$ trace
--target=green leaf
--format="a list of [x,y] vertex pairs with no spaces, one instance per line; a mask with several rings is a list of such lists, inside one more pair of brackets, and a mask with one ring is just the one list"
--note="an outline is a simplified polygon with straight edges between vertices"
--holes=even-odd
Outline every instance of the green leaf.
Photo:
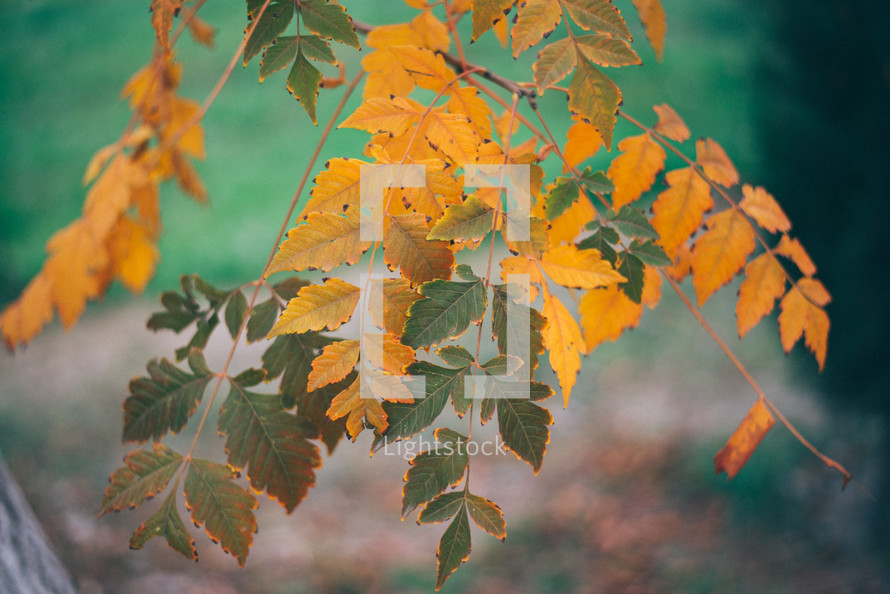
[[466,499],[466,506],[473,521],[483,530],[502,541],[506,539],[506,523],[503,517],[501,509],[497,504],[483,497],[468,493]]
[[497,342],[499,354],[508,355],[508,345],[513,345],[513,349],[517,355],[528,352],[530,369],[535,370],[538,365],[538,355],[544,351],[542,335],[541,333],[546,323],[545,318],[536,310],[528,306],[513,302],[509,303],[510,311],[518,311],[520,315],[507,316],[508,301],[507,284],[493,286],[492,321],[492,336]]
[[300,44],[300,38],[297,36],[281,36],[271,45],[265,50],[260,64],[259,77],[259,82],[263,82],[267,77],[274,73],[287,67],[295,58]]
[[560,4],[565,8],[573,21],[584,30],[610,34],[619,37],[630,40],[631,36],[625,22],[617,8],[612,5],[611,0],[560,0]]
[[517,457],[529,463],[537,474],[541,467],[549,438],[549,430],[547,426],[552,424],[553,419],[549,411],[537,405],[530,400],[498,399],[496,403],[499,431],[506,447],[512,451]]
[[643,242],[634,239],[627,250],[632,253],[646,264],[654,266],[671,266],[673,263],[672,259],[668,257],[662,248],[651,240],[647,240]]
[[[410,437],[431,425],[440,414],[449,398],[463,399],[465,369],[452,369],[440,366],[424,361],[419,361],[407,366],[406,375],[425,375],[425,395],[416,395],[413,403],[384,402],[383,406],[389,424],[384,434],[376,436],[371,451],[376,451],[388,443]],[[409,386],[415,382],[408,382]]]
[[172,477],[181,466],[183,459],[181,455],[164,445],[156,442],[152,451],[136,450],[127,454],[124,459],[124,466],[117,469],[111,474],[98,517],[110,512],[136,508],[146,500],[163,491]]
[[248,342],[253,342],[266,337],[277,320],[279,313],[279,303],[275,298],[271,298],[253,307],[247,326],[246,338]]
[[447,364],[457,368],[463,368],[473,364],[475,361],[475,357],[463,347],[458,345],[449,345],[436,350],[436,354],[446,362]]
[[555,41],[539,52],[537,60],[533,66],[534,72],[534,80],[539,94],[543,94],[548,87],[555,84],[567,76],[575,67],[577,59],[576,53],[571,47],[571,39],[566,38]]
[[497,400],[494,398],[484,398],[480,406],[480,421],[482,425],[487,424],[493,416],[496,409],[496,404]]
[[273,291],[284,301],[286,302],[296,297],[300,289],[311,284],[310,282],[301,278],[295,276],[279,282],[272,286]]
[[644,271],[645,265],[641,259],[627,251],[624,251],[621,263],[618,268],[618,272],[628,279],[627,282],[619,283],[619,288],[624,291],[628,298],[637,303],[641,303],[644,280]]
[[129,385],[130,395],[123,404],[124,416],[123,441],[128,442],[140,442],[159,439],[168,432],[177,433],[183,429],[200,401],[207,385],[213,376],[209,374],[192,374],[180,369],[166,359],[160,361],[152,360],[146,365],[150,377],[138,377],[132,380]]
[[154,331],[162,329],[169,329],[178,333],[199,318],[201,314],[200,307],[196,301],[190,300],[174,291],[167,291],[161,294],[161,303],[167,311],[153,313],[147,323],[147,328]]
[[[587,167],[581,175],[581,182],[585,189],[590,193],[611,193],[614,189],[614,185],[604,172],[601,171],[593,172],[591,167]],[[593,202],[593,197],[590,201]]]
[[417,455],[410,462],[411,466],[403,479],[407,482],[403,488],[402,517],[404,518],[419,505],[429,501],[449,487],[457,485],[462,479],[468,463],[468,456],[461,440],[444,444],[437,444],[434,449]]
[[454,519],[441,538],[437,551],[438,567],[436,589],[440,589],[450,575],[468,558],[471,551],[471,537],[466,505],[461,505]]
[[611,150],[613,131],[615,124],[617,110],[622,101],[622,95],[617,86],[582,55],[577,56],[577,68],[569,88],[569,107],[572,113],[577,115],[594,126],[600,135],[607,150]]
[[315,35],[300,35],[300,46],[305,56],[310,59],[328,63],[333,65],[337,65],[338,61],[328,41]]
[[331,39],[348,45],[357,49],[361,49],[353,24],[344,7],[338,4],[329,4],[322,0],[307,0],[300,3],[300,15],[304,26],[312,32],[326,39]]
[[462,242],[467,242],[481,239],[492,231],[495,211],[486,203],[471,194],[463,204],[454,204],[447,207],[443,215],[430,230],[427,240],[450,240]]
[[[294,0],[274,0],[269,5],[256,25],[244,48],[243,57],[243,65],[246,66],[251,59],[273,43],[286,29],[293,17],[294,9]],[[251,13],[249,5],[248,10],[249,17],[256,13]],[[245,35],[248,31],[249,27],[245,29]]]
[[465,502],[465,491],[461,491],[451,492],[440,495],[435,498],[425,506],[418,516],[417,523],[422,524],[440,523],[449,519],[462,508]]
[[317,125],[316,112],[317,99],[322,79],[322,75],[305,57],[302,51],[298,50],[294,64],[287,78],[287,88],[303,106],[313,123]]
[[283,374],[279,389],[283,406],[287,409],[291,408],[304,397],[307,392],[308,375],[311,371],[311,362],[318,355],[321,348],[332,343],[335,339],[320,334],[316,332],[308,332],[303,334],[289,334],[276,337],[272,344],[262,356],[263,366],[267,373],[267,380],[271,380]]
[[251,493],[234,482],[235,473],[226,466],[197,458],[191,458],[184,485],[184,492],[187,506],[191,513],[191,518],[194,524],[199,527],[203,525],[211,540],[220,544],[223,550],[237,559],[240,567],[244,565],[257,527],[256,518],[252,510],[257,507],[257,500]]
[[546,204],[545,209],[547,221],[552,221],[568,209],[580,196],[578,184],[570,177],[557,177],[555,183],[550,189],[546,197]]
[[659,234],[651,224],[642,211],[629,205],[625,205],[614,215],[609,220],[609,224],[623,234],[629,237],[648,239],[659,239]]
[[215,287],[196,274],[191,275],[194,288],[200,292],[208,301],[214,310],[219,307],[228,297],[229,293]]
[[578,249],[597,249],[600,253],[601,257],[609,261],[614,265],[617,260],[617,253],[611,244],[620,242],[620,238],[617,232],[613,229],[609,227],[601,227],[598,221],[593,221],[588,227],[595,225],[596,231],[592,235],[585,238],[577,244]]
[[130,549],[142,549],[148,540],[156,536],[164,536],[170,547],[179,552],[192,561],[197,561],[197,555],[194,540],[189,533],[176,507],[176,495],[175,490],[167,496],[160,509],[151,516],[134,531],[129,543]]
[[401,342],[415,349],[432,346],[448,339],[457,338],[465,332],[471,323],[478,323],[483,318],[487,305],[487,296],[484,282],[480,280],[469,282],[448,281],[436,279],[419,286],[419,293],[427,298],[416,301],[410,306]]
[[245,469],[253,489],[257,492],[267,491],[270,498],[277,499],[289,514],[306,495],[315,482],[315,468],[320,467],[321,461],[318,448],[303,436],[298,418],[292,414],[285,412],[277,395],[261,394],[248,391],[236,378],[231,381],[230,392],[220,412],[218,428],[220,434],[227,436],[225,447],[228,457],[229,466],[236,470]]
[[248,307],[248,301],[241,290],[234,292],[229,299],[225,312],[225,322],[232,338],[235,339],[247,315]]
[[308,426],[303,428],[307,438],[319,438],[326,446],[329,454],[333,453],[334,449],[346,433],[347,416],[332,421],[326,414],[334,397],[351,385],[357,377],[357,373],[353,371],[342,380],[303,394],[295,402],[297,408],[296,413],[299,420]]

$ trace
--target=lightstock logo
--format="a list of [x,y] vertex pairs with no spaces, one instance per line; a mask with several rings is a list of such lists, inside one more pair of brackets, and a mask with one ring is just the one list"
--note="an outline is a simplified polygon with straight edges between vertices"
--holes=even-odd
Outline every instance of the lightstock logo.
[[[531,370],[526,362],[530,361],[530,279],[528,274],[507,274],[504,286],[494,287],[489,283],[480,284],[480,290],[487,291],[490,299],[493,291],[500,291],[506,306],[492,314],[505,316],[506,337],[502,338],[500,351],[506,354],[483,366],[472,362],[470,370],[464,377],[463,397],[475,399],[530,399]],[[361,275],[360,284],[363,288],[360,315],[360,398],[410,401],[425,398],[427,376],[393,375],[385,372],[387,352],[384,336],[379,330],[385,315],[384,286],[387,280],[397,278],[382,272]],[[502,228],[505,240],[513,242],[530,241],[530,168],[526,165],[466,165],[463,188],[498,188],[495,224]],[[393,188],[423,188],[427,186],[426,166],[414,164],[369,164],[360,167],[360,200],[359,209],[360,241],[383,241],[387,208],[386,192]],[[470,272],[468,267],[460,267],[457,274],[481,281]],[[500,444],[490,444],[494,453],[503,449]],[[448,286],[449,281],[434,281]]]

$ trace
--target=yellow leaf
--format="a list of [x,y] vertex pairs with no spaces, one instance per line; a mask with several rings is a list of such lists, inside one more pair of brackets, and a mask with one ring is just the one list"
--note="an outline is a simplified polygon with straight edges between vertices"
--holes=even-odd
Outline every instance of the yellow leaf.
[[79,219],[54,234],[47,243],[48,258],[43,271],[50,283],[52,299],[63,323],[68,330],[81,315],[86,305],[86,301],[99,296],[105,288],[102,278],[109,264],[108,256],[103,245],[97,242],[84,219]]
[[372,319],[375,326],[382,328],[389,334],[398,338],[402,336],[405,323],[407,319],[407,311],[414,302],[422,298],[417,292],[413,290],[407,280],[400,278],[396,279],[383,279],[382,286],[382,295],[380,295],[381,289],[381,283],[373,283],[370,290],[371,294],[370,303],[375,304],[383,302],[382,312],[375,307],[371,308]]
[[121,148],[115,143],[103,147],[96,152],[90,160],[85,171],[82,181],[83,185],[85,186],[92,182],[108,162],[111,157]]
[[365,418],[382,432],[388,427],[387,415],[378,401],[372,398],[361,398],[360,382],[362,378],[356,378],[356,380],[334,398],[326,413],[329,418],[335,420],[348,415],[347,422],[347,430],[353,442],[364,428],[363,418]]
[[425,239],[431,230],[424,216],[416,213],[387,217],[388,224],[384,232],[384,261],[391,271],[400,268],[402,276],[408,279],[415,286],[436,278],[447,279],[451,277],[451,267],[454,263],[454,256],[448,242]]
[[714,207],[707,182],[696,173],[692,167],[669,171],[664,178],[670,187],[660,193],[652,206],[653,214],[651,222],[660,235],[660,242],[665,251],[670,257],[674,257],[680,247],[684,245],[693,233],[701,224],[704,213]]
[[686,243],[678,248],[674,257],[675,265],[666,269],[666,271],[671,278],[680,283],[687,275],[691,274],[691,249]]
[[434,110],[427,115],[424,121],[425,126],[424,136],[433,148],[439,151],[455,164],[461,167],[476,161],[481,141],[466,115],[450,114]]
[[739,182],[739,174],[721,146],[712,139],[708,138],[696,141],[696,161],[703,169],[706,175],[713,181],[726,187],[731,187]]
[[445,90],[456,77],[455,73],[446,65],[444,59],[441,55],[427,49],[408,45],[389,46],[386,51],[390,53],[390,59],[394,59],[411,77],[416,85],[422,88],[437,92]]
[[150,10],[152,14],[151,20],[161,47],[166,54],[170,53],[171,47],[169,41],[169,33],[172,27],[173,16],[177,16],[182,6],[183,0],[152,0],[150,6]]
[[447,26],[434,16],[430,10],[425,10],[416,17],[410,22],[410,27],[415,33],[419,39],[421,46],[434,51],[447,52],[450,45],[450,35]]
[[809,314],[804,332],[805,332],[805,344],[810,351],[814,353],[819,366],[820,371],[823,369],[827,353],[827,345],[830,322],[828,316],[824,310],[816,307],[812,307]]
[[805,344],[815,355],[821,371],[824,365],[827,351],[827,341],[830,324],[827,315],[822,307],[830,301],[830,296],[818,280],[803,278],[798,281],[797,285],[792,287],[781,301],[779,318],[780,336],[783,348],[788,353],[802,335],[806,335]]
[[389,374],[400,376],[404,374],[405,368],[416,360],[414,349],[401,343],[398,338],[390,334],[374,335],[363,333],[363,341],[364,353],[371,365]]
[[188,23],[189,31],[195,41],[202,45],[212,49],[214,47],[215,29],[205,21],[192,14]]
[[287,238],[279,248],[264,277],[283,271],[298,271],[310,269],[318,269],[328,271],[344,263],[350,265],[357,263],[372,242],[360,240],[360,226],[358,213],[353,209],[344,216],[328,213],[310,213],[306,221],[289,230]]
[[810,278],[802,278],[797,281],[797,287],[807,299],[814,303],[816,306],[823,307],[831,301],[831,297],[828,291],[820,281]]
[[616,286],[611,286],[606,288],[589,290],[582,296],[579,306],[580,319],[585,341],[585,352],[590,353],[600,344],[606,341],[613,341],[618,339],[625,329],[637,327],[643,311],[642,306],[629,299],[624,292]]
[[[502,48],[507,48],[508,39],[509,35],[507,19],[500,19],[494,23],[492,29]],[[460,0],[465,2],[470,0]]]
[[481,138],[490,138],[492,133],[492,126],[490,118],[492,112],[487,102],[480,97],[476,89],[472,87],[455,88],[448,101],[447,106],[448,112],[467,115],[470,124]]
[[548,232],[550,246],[557,246],[563,243],[570,243],[574,241],[586,224],[596,218],[596,211],[591,202],[585,197],[576,199],[569,208],[552,221]]
[[[581,53],[576,51],[577,67],[568,91],[570,112],[591,123],[597,130],[607,149],[610,150],[617,111],[622,102],[622,95],[619,88]],[[536,83],[540,87],[546,82],[547,76],[542,76],[540,81],[537,75],[542,71],[536,71]],[[562,60],[558,60],[554,66],[557,75],[565,65]]]
[[811,277],[816,273],[817,269],[809,255],[797,239],[792,239],[787,235],[783,235],[779,243],[774,250],[774,252],[792,260],[804,276]]
[[161,134],[165,138],[181,134],[176,142],[176,146],[178,150],[199,159],[205,159],[205,152],[203,128],[197,123],[185,128],[200,110],[200,106],[195,100],[172,97],[170,104],[170,121]]
[[308,376],[307,385],[307,391],[313,391],[324,386],[335,383],[345,378],[352,370],[358,361],[361,343],[357,340],[342,340],[331,344],[324,347],[321,354],[314,359],[311,364],[312,369]]
[[589,289],[615,284],[625,281],[625,277],[618,273],[609,261],[602,259],[599,252],[594,249],[578,250],[576,246],[571,244],[557,246],[544,253],[543,258],[539,265],[542,271],[556,283],[565,287]]
[[41,272],[36,275],[28,284],[19,298],[0,313],[0,332],[7,347],[12,350],[19,345],[27,345],[52,319],[53,314],[52,309],[51,285],[47,276]]
[[665,12],[660,0],[633,0],[633,3],[637,10],[641,21],[645,29],[646,35],[655,52],[658,62],[663,59],[664,46],[667,29],[666,16]]
[[519,5],[516,22],[511,31],[513,55],[514,59],[527,49],[535,45],[552,32],[560,21],[562,14],[560,5],[558,0],[526,0]]
[[557,376],[563,393],[564,406],[567,406],[581,363],[579,351],[584,348],[584,339],[576,321],[574,317],[556,296],[552,296],[544,287],[544,303],[542,313],[548,324],[542,329],[543,343],[545,348],[549,353],[550,364]]
[[160,254],[152,237],[151,230],[128,216],[123,216],[108,236],[107,247],[111,263],[111,273],[127,287],[132,293],[140,293],[144,290],[154,273],[157,262],[160,258]]
[[739,337],[744,337],[761,319],[772,311],[776,300],[782,297],[785,291],[785,275],[780,265],[772,255],[764,253],[750,262],[745,269],[745,279],[740,286],[739,297],[736,307],[737,322]]
[[314,180],[315,185],[310,192],[311,196],[299,218],[304,219],[312,212],[326,212],[339,214],[351,207],[357,207],[360,200],[360,166],[367,163],[356,159],[350,159],[334,158],[325,164],[326,170],[321,172]]
[[728,480],[732,479],[747,462],[766,434],[772,427],[775,421],[762,399],[758,399],[748,412],[736,430],[729,439],[725,446],[714,456],[715,473],[725,472]]
[[687,126],[677,113],[668,104],[664,104],[652,106],[658,117],[658,121],[654,128],[657,133],[668,138],[682,143],[689,139],[691,134]]
[[642,304],[654,310],[661,298],[662,294],[661,290],[662,278],[657,268],[647,265],[644,270],[644,284],[641,299]]
[[368,74],[367,79],[364,85],[363,98],[399,96],[407,96],[413,91],[415,84],[411,76],[393,57],[390,53],[384,50],[378,50],[369,54],[362,59],[362,67]]
[[368,99],[337,127],[340,128],[354,128],[373,133],[385,132],[394,136],[400,136],[413,125],[419,122],[426,109],[416,101],[400,97],[373,97]]
[[744,184],[742,188],[743,198],[739,204],[740,208],[762,228],[772,233],[790,231],[791,223],[775,199],[762,187],[753,188],[750,184]]
[[472,0],[472,32],[471,41],[474,42],[497,22],[504,19],[505,15],[508,14],[516,0]]
[[398,24],[382,25],[375,27],[368,34],[365,42],[367,46],[377,49],[384,49],[391,46],[402,45],[408,45],[421,46],[421,37],[419,32],[409,24],[405,23]]
[[730,281],[736,273],[740,271],[745,264],[747,257],[755,249],[755,240],[753,231],[745,217],[732,208],[711,216],[707,222],[708,229],[696,242],[693,248],[691,260],[693,282],[700,307],[718,289]]
[[93,237],[100,241],[104,239],[130,204],[131,198],[131,183],[136,184],[144,183],[145,177],[142,169],[123,154],[118,154],[111,162],[93,186],[89,190],[84,205],[84,217],[91,230]]
[[179,186],[185,193],[191,196],[199,203],[205,203],[207,200],[207,192],[205,187],[197,172],[187,159],[182,156],[178,151],[172,150],[170,153],[176,179]]
[[580,121],[574,123],[569,129],[567,133],[567,140],[563,152],[566,162],[563,167],[565,172],[567,169],[566,165],[570,168],[578,165],[594,155],[602,145],[602,140],[594,127],[586,122]]
[[[577,63],[577,53],[572,46],[572,41],[569,37],[555,41],[539,52],[537,61],[533,64],[534,78],[538,94],[542,94],[552,85],[556,84],[569,74],[575,67]],[[583,116],[588,119],[588,116]]]
[[648,133],[625,138],[618,145],[618,149],[623,153],[612,161],[607,173],[615,187],[612,196],[613,208],[617,211],[623,206],[637,200],[643,193],[651,188],[657,174],[663,169],[666,156],[663,148]]
[[302,333],[324,329],[334,330],[351,317],[360,297],[361,289],[337,278],[330,278],[325,281],[325,285],[311,285],[301,288],[296,297],[291,300],[270,332],[268,338],[287,333]]
[[535,301],[537,297],[537,289],[536,285],[542,285],[544,281],[544,277],[539,267],[535,265],[535,261],[523,255],[505,257],[500,263],[501,271],[501,278],[505,283],[509,281],[509,276],[514,274],[529,275],[530,289],[529,302]]

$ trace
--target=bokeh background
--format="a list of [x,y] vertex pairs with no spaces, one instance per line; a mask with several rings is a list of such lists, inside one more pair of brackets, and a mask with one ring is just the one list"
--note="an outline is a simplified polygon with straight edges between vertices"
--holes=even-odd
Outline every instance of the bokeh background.
[[[556,421],[544,466],[538,477],[514,458],[479,459],[473,489],[501,504],[509,525],[505,545],[474,531],[473,556],[445,585],[448,592],[883,592],[890,586],[890,490],[886,348],[888,292],[885,229],[890,222],[890,6],[881,2],[727,0],[666,2],[669,27],[664,63],[656,63],[627,0],[616,0],[632,27],[645,66],[610,72],[625,94],[625,110],[638,119],[654,122],[651,104],[667,102],[683,116],[695,136],[712,136],[726,148],[745,182],[764,185],[780,200],[834,297],[827,367],[821,376],[808,353],[781,354],[775,319],[764,321],[743,343],[734,339],[734,284],[703,309],[783,411],[827,454],[843,462],[876,497],[874,502],[853,486],[840,493],[840,480],[777,425],[743,471],[730,483],[713,474],[712,458],[754,400],[754,394],[672,295],[618,343],[602,346],[587,360],[568,412],[550,402]],[[0,450],[81,592],[425,592],[435,583],[435,546],[443,528],[398,521],[403,458],[367,455],[367,436],[341,445],[319,474],[319,484],[291,517],[270,502],[262,504],[259,534],[243,571],[196,530],[200,563],[190,564],[158,540],[137,553],[127,549],[129,534],[153,507],[95,520],[107,477],[127,450],[118,442],[127,383],[151,357],[168,356],[185,341],[143,328],[160,291],[176,287],[179,274],[195,272],[222,287],[257,277],[311,151],[316,130],[284,87],[283,73],[257,84],[257,62],[236,71],[205,119],[208,159],[198,166],[212,198],[209,207],[196,206],[173,187],[164,188],[162,262],[145,295],[135,298],[116,288],[68,334],[56,322],[25,350],[0,356]],[[24,2],[0,2],[0,305],[12,301],[41,265],[46,238],[79,214],[85,192],[79,181],[92,152],[116,139],[129,117],[118,90],[150,57],[153,39],[146,2],[31,0]],[[209,51],[184,38],[177,50],[185,65],[182,94],[202,100],[220,74],[244,26],[243,5],[209,1],[200,14],[218,29],[217,50]],[[509,78],[529,79],[531,56],[515,62],[487,34],[470,53]],[[411,16],[399,3],[383,0],[349,3],[351,15],[379,25]],[[357,156],[366,137],[354,131],[337,131],[321,157]],[[565,99],[551,92],[540,103],[555,116],[565,113]],[[208,347],[210,362],[222,360],[229,345],[219,340]],[[222,442],[208,433],[200,446],[218,457]],[[318,121],[327,121],[335,102],[321,101]],[[354,72],[360,54],[344,51],[348,72]],[[258,353],[240,349],[244,367]]]

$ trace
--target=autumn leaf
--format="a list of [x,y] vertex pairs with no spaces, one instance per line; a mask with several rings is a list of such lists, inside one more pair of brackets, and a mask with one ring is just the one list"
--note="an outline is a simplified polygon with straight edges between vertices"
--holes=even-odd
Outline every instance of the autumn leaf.
[[328,278],[324,285],[311,285],[301,289],[296,297],[291,300],[270,332],[268,338],[287,333],[303,333],[310,330],[335,329],[350,318],[359,300],[361,289],[337,278]]
[[487,204],[471,194],[463,204],[450,205],[445,211],[443,215],[430,230],[427,239],[466,242],[476,241],[486,236],[494,228],[495,211]]
[[594,126],[602,139],[607,149],[611,149],[613,131],[615,124],[617,110],[622,101],[621,92],[615,84],[595,67],[583,54],[578,51],[577,60],[577,68],[569,88],[569,108],[571,112]]
[[[457,511],[454,519],[440,540],[437,551],[438,567],[436,588],[437,592],[453,572],[465,561],[469,558],[471,547],[471,536],[466,505],[462,504]],[[474,0],[478,3],[485,0]]]
[[589,60],[595,64],[606,67],[617,67],[641,64],[641,59],[626,40],[608,35],[594,35],[575,36],[574,40],[577,49]]
[[312,369],[308,377],[307,390],[312,391],[326,385],[340,381],[350,373],[358,361],[361,343],[357,340],[345,340],[335,342],[324,347],[321,354],[312,361]]
[[552,32],[560,21],[562,15],[559,0],[526,0],[519,5],[516,22],[511,31],[513,58],[517,57],[528,48],[535,45]]
[[621,282],[627,279],[617,272],[607,260],[603,260],[597,250],[579,250],[573,245],[560,245],[545,253],[539,264],[541,270],[555,282],[565,287],[591,289]]
[[563,151],[567,167],[575,167],[589,158],[596,154],[603,143],[596,130],[592,125],[583,121],[572,123],[567,133],[567,139]]
[[445,91],[455,78],[455,74],[446,64],[441,55],[424,48],[407,45],[389,46],[386,51],[390,54],[390,59],[394,59],[411,77],[416,85],[422,88],[437,92]]
[[606,288],[589,290],[582,296],[579,306],[580,321],[585,341],[585,353],[591,353],[600,343],[617,340],[626,329],[636,327],[639,323],[642,313],[642,305],[629,299],[625,293],[616,286],[611,286]]
[[693,168],[688,167],[667,172],[665,178],[669,188],[660,193],[652,206],[653,215],[650,224],[658,231],[661,245],[669,256],[676,257],[679,250],[701,224],[704,214],[713,207],[713,202],[707,182],[697,174]]
[[633,0],[633,3],[637,10],[641,21],[645,29],[646,35],[655,52],[658,62],[663,59],[664,46],[667,29],[666,18],[665,12],[660,0]]
[[309,213],[305,222],[300,224],[288,231],[287,239],[283,242],[271,263],[265,272],[264,278],[281,271],[316,269],[328,271],[342,264],[352,265],[359,261],[363,253],[368,250],[372,242],[360,240],[360,224],[358,212],[353,208],[344,216],[328,213]]
[[618,149],[623,153],[612,161],[607,174],[615,186],[612,196],[612,206],[616,211],[625,205],[635,201],[646,191],[651,188],[656,176],[664,167],[666,154],[660,144],[654,140],[650,134],[646,133],[641,135],[624,138],[618,145]]
[[727,443],[714,457],[715,473],[726,472],[727,480],[731,480],[747,462],[766,434],[771,429],[775,422],[773,417],[767,408],[762,397],[753,405]]
[[502,541],[506,539],[506,526],[501,509],[497,504],[483,497],[469,493],[467,493],[466,502],[466,506],[472,519],[481,529]]
[[502,399],[496,399],[499,430],[505,446],[518,457],[531,465],[536,475],[540,469],[549,439],[549,431],[548,426],[553,423],[553,418],[548,410],[539,406],[529,399]]
[[812,277],[817,272],[817,268],[808,254],[798,239],[792,239],[787,235],[783,235],[779,243],[774,249],[775,253],[790,259],[798,268],[803,275],[807,277]]
[[764,253],[750,262],[745,269],[745,279],[740,286],[736,312],[739,337],[743,337],[765,316],[772,312],[776,300],[782,297],[785,292],[785,274],[781,266],[771,254]]
[[174,17],[178,15],[184,0],[152,0],[150,6],[152,25],[154,28],[159,42],[163,51],[168,55],[171,50],[169,39],[169,33],[172,28],[172,22]]
[[474,42],[497,22],[503,19],[509,12],[516,0],[472,0],[472,34],[471,41]]
[[108,255],[111,262],[111,273],[129,290],[133,293],[141,293],[145,288],[154,274],[155,268],[160,255],[151,232],[145,225],[128,216],[122,216],[111,230],[107,240]]
[[197,561],[197,555],[194,540],[188,532],[187,528],[180,515],[176,505],[176,492],[171,492],[166,498],[160,509],[151,516],[134,531],[129,543],[131,549],[141,549],[149,539],[155,536],[163,536],[166,540],[170,547],[182,554],[190,560]]
[[576,321],[573,316],[558,298],[545,291],[542,313],[548,324],[542,330],[544,348],[550,352],[549,358],[550,364],[557,376],[563,393],[564,406],[567,406],[581,363],[579,352],[584,348],[584,339]]
[[391,270],[400,269],[402,275],[410,281],[412,285],[417,285],[436,279],[448,279],[451,275],[451,267],[454,262],[454,256],[447,242],[427,239],[430,229],[424,216],[416,213],[388,217],[388,224],[384,232],[384,261]]
[[105,287],[99,275],[108,266],[108,256],[106,250],[98,243],[84,220],[79,219],[56,233],[47,241],[48,258],[44,265],[43,272],[49,280],[51,296],[59,316],[66,328],[72,327],[86,307],[86,301],[99,296]]
[[0,328],[4,342],[10,350],[21,344],[27,345],[53,318],[53,306],[51,294],[51,286],[49,278],[41,272],[30,281],[19,298],[0,313]]
[[739,182],[739,174],[721,146],[712,139],[708,138],[696,141],[696,163],[701,166],[707,176],[715,182],[726,187],[731,187]]
[[419,122],[421,118],[427,110],[424,106],[413,100],[401,97],[371,97],[363,103],[347,118],[337,127],[361,129],[371,133],[387,132],[394,136],[401,136],[413,125]]
[[[362,378],[359,376],[344,390],[334,397],[326,413],[331,420],[347,417],[346,428],[353,442],[363,430],[365,418],[381,432],[386,430],[389,424],[388,417],[381,404],[374,398],[362,398]],[[370,387],[366,383],[365,390],[370,391]]]
[[701,235],[693,247],[691,263],[693,278],[693,283],[700,306],[718,289],[730,281],[742,268],[745,264],[747,257],[755,248],[754,233],[744,216],[733,209],[728,209],[709,218],[707,222],[708,231]]
[[748,184],[743,184],[742,189],[743,198],[738,206],[761,227],[771,233],[786,232],[790,230],[791,224],[784,212],[772,196],[762,187],[755,188]]
[[608,0],[560,0],[560,4],[564,7],[574,22],[585,31],[595,31],[630,40],[631,36],[625,22],[618,9]]
[[657,113],[658,121],[654,128],[657,133],[670,139],[682,143],[689,139],[691,134],[685,123],[680,117],[675,110],[665,103],[653,106],[653,110]]
[[801,278],[786,294],[780,304],[779,325],[781,342],[785,353],[789,352],[796,342],[804,335],[806,347],[815,355],[821,371],[824,366],[827,350],[827,342],[830,325],[828,316],[822,308],[831,300],[830,296],[821,283],[815,279]]
[[99,516],[115,511],[138,507],[146,500],[157,495],[164,490],[173,476],[182,465],[183,457],[179,454],[161,443],[155,443],[152,451],[136,450],[128,453],[124,459],[125,466],[114,471],[109,479],[110,484],[106,489]]
[[557,83],[567,76],[575,68],[577,61],[577,53],[573,51],[571,39],[566,38],[555,41],[539,52],[537,61],[533,64],[534,79],[538,93],[543,94],[548,87]]
[[230,379],[231,389],[221,409],[218,424],[219,433],[226,437],[225,448],[230,469],[238,471],[244,468],[255,492],[267,491],[269,497],[278,501],[290,514],[315,483],[315,468],[321,467],[321,459],[317,447],[304,437],[299,418],[283,410],[279,395],[261,394],[249,391],[247,387],[264,379],[265,373],[252,370]]
[[256,518],[252,510],[257,507],[257,500],[251,493],[234,482],[235,473],[226,466],[194,457],[189,459],[184,488],[185,499],[194,524],[199,527],[203,525],[207,533],[212,540],[219,543],[223,550],[237,559],[240,567],[244,565],[257,528]]
[[402,336],[404,326],[408,316],[408,310],[413,303],[423,297],[411,288],[408,280],[400,279],[383,279],[382,288],[382,295],[380,295],[381,290],[378,284],[372,284],[371,291],[370,303],[383,303],[382,312],[372,306],[371,311],[373,322],[377,327],[385,329],[387,333],[398,338]]

